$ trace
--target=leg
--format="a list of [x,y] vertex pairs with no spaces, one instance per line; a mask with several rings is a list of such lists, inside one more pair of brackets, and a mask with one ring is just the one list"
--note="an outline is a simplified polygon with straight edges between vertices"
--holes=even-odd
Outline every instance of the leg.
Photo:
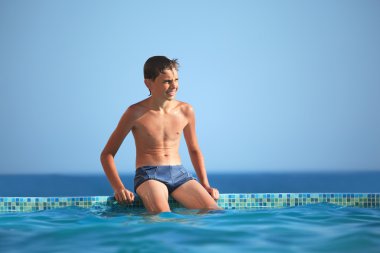
[[215,201],[210,195],[203,187],[202,185],[195,180],[190,180],[185,183],[172,192],[171,196],[185,207],[191,209],[214,210],[220,210],[221,208],[217,205]]
[[136,190],[137,193],[142,200],[144,205],[148,212],[155,214],[162,212],[170,212],[170,208],[168,202],[168,190],[166,186],[162,183],[156,180],[147,180],[139,186]]

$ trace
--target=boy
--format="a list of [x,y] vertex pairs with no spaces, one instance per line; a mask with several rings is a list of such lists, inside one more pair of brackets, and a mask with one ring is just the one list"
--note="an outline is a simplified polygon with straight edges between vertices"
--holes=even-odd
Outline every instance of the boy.
[[[150,213],[170,212],[168,201],[169,194],[186,208],[208,210],[220,209],[214,201],[220,197],[217,189],[210,187],[207,176],[203,157],[197,142],[194,111],[190,105],[176,100],[175,96],[178,89],[178,60],[171,60],[163,56],[155,56],[148,59],[144,66],[144,82],[150,92],[150,97],[129,107],[123,115],[101,154],[101,162],[104,170],[114,190],[115,199],[120,203],[130,203],[134,201],[134,194],[125,188],[119,177],[114,161],[114,157],[127,134],[132,131],[136,147],[136,172],[134,180],[134,190],[142,200],[145,207]],[[195,180],[182,165],[178,151],[182,132],[183,132],[191,159],[200,183]]]

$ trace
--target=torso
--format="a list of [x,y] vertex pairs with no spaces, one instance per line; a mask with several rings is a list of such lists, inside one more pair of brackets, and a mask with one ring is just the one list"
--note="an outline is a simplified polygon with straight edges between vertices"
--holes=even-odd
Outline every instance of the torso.
[[188,122],[184,112],[185,108],[187,104],[176,100],[171,109],[167,111],[151,109],[143,101],[134,105],[133,108],[136,118],[133,123],[132,132],[135,140],[136,150],[136,168],[144,166],[173,165],[181,165],[181,160],[178,151],[182,132]]

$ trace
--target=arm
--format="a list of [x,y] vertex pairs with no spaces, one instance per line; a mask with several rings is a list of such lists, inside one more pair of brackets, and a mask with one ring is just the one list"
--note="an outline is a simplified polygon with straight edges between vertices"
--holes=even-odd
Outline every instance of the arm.
[[197,140],[195,128],[195,114],[191,106],[187,105],[185,111],[185,115],[189,123],[184,127],[184,136],[188,149],[190,157],[198,178],[201,184],[210,194],[214,199],[219,199],[219,193],[217,189],[210,187],[204,162],[204,159]]
[[100,159],[105,173],[115,193],[115,198],[119,203],[124,202],[131,203],[134,199],[134,194],[126,189],[125,188],[119,176],[114,160],[114,158],[119,148],[127,135],[130,131],[132,127],[132,109],[128,108],[121,118],[116,128],[109,139],[101,154]]

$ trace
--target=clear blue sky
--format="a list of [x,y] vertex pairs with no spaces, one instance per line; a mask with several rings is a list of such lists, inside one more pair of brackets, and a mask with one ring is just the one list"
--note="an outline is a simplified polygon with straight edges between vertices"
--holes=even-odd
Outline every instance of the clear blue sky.
[[[103,173],[98,157],[123,112],[129,105],[147,97],[148,92],[143,82],[142,66],[147,58],[154,55],[164,55],[180,60],[180,89],[177,99],[191,103],[196,111],[198,137],[209,172],[268,171],[380,170],[380,1],[359,0],[285,1],[205,1],[201,0],[183,1],[84,1],[70,0],[54,1],[0,0],[0,110],[1,123],[0,140],[0,173]],[[124,142],[116,158],[119,173],[132,173],[134,169],[135,149],[131,134]],[[183,164],[192,169],[184,141],[181,150]]]

